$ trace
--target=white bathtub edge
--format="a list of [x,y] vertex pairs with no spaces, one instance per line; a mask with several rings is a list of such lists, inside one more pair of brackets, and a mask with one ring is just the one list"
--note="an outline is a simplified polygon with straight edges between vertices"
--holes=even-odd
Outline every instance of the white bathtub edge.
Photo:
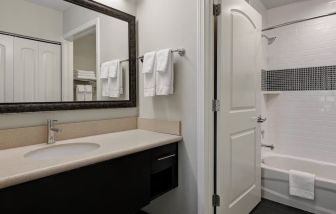
[[[333,201],[334,200],[329,197],[336,198],[336,180],[329,179],[316,176],[316,182],[315,182],[317,194],[316,195],[316,200],[312,201],[307,200],[292,196],[290,196],[288,192],[289,186],[289,171],[287,166],[286,169],[275,168],[274,166],[266,165],[263,160],[261,165],[262,171],[262,197],[280,203],[310,212],[320,214],[336,214],[336,207]],[[272,153],[267,155],[263,155],[262,158],[279,157],[287,158],[296,160],[313,162],[316,164],[320,163],[324,165],[327,164],[336,168],[336,164],[322,162],[309,159],[305,158],[301,158],[285,155]],[[321,199],[322,201],[328,200],[327,205],[323,202],[321,203]]]

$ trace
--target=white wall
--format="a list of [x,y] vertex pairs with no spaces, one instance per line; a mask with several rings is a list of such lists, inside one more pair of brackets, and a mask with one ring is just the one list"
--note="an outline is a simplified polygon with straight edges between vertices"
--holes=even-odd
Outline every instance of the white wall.
[[[267,25],[267,10],[263,4],[260,0],[250,0],[249,3],[255,10],[259,12],[262,17],[262,28],[264,29]],[[267,68],[266,55],[265,57],[266,51],[267,44],[266,46],[266,40],[263,39],[262,42],[263,42],[262,51],[262,69],[266,69]]]
[[[264,113],[268,119],[266,123],[262,126],[266,128],[264,143],[275,144],[276,148],[275,151],[281,153],[317,159],[336,163],[336,146],[334,142],[336,135],[335,133],[336,127],[335,117],[336,113],[336,91],[288,91],[278,95],[269,95],[265,97],[265,109]],[[267,69],[271,70],[336,65],[336,16],[331,16],[322,18],[296,24],[264,32],[267,36],[278,36],[277,40],[266,48],[267,58]],[[326,1],[322,0],[320,1],[310,1],[289,5],[268,10],[268,23],[272,25],[290,21],[299,18],[325,14],[335,9]]]
[[[267,35],[271,37],[276,35],[277,39],[272,45],[267,45],[267,61],[268,69],[272,70],[294,68],[312,67],[317,66],[336,65],[336,42],[335,38],[336,34],[336,15],[330,16],[305,22],[303,22],[287,26],[264,32]],[[287,16],[288,6],[277,8],[275,12],[283,14],[283,16]],[[270,18],[275,16],[269,16],[269,17],[269,21],[275,22]],[[307,11],[314,10],[307,6]],[[269,15],[275,9],[268,11]],[[289,15],[287,21],[292,21]],[[297,3],[292,6],[296,7]],[[280,9],[284,10],[281,13]]]
[[290,20],[292,21],[322,15],[333,12],[336,12],[336,2],[331,0],[312,0],[308,1],[304,1],[275,8],[267,10],[267,25],[268,27],[288,22]]
[[193,0],[139,0],[137,13],[139,41],[139,54],[142,55],[146,52],[170,47],[173,48],[186,48],[186,56],[182,57],[175,55],[175,94],[171,96],[166,96],[150,98],[143,97],[143,77],[140,73],[140,96],[139,105],[140,117],[144,117],[171,120],[182,120],[182,127],[183,141],[179,147],[179,187],[176,189],[152,202],[147,209],[149,213],[158,214],[197,214],[197,195],[196,172],[197,152],[196,131],[197,99],[196,95],[197,87],[196,71],[197,23],[197,1]]
[[250,0],[249,3],[249,4],[261,14],[262,18],[262,28],[265,28],[267,25],[267,10],[263,4],[260,0]]
[[96,38],[95,34],[90,34],[83,37],[74,40],[74,46],[73,50],[74,60],[73,59],[74,66],[74,70],[85,70],[96,71]]
[[[105,109],[83,110],[64,111],[46,112],[30,113],[8,114],[0,114],[0,129],[20,127],[24,127],[28,126],[45,124],[47,119],[57,119],[61,122],[72,122],[92,120],[96,120],[116,118],[134,116],[138,116],[138,108],[125,108],[123,109]],[[135,13],[135,5],[132,1],[118,0],[107,0],[104,2],[109,3],[117,9],[122,10],[126,12],[132,12],[133,16]],[[7,14],[10,12],[18,11],[14,9],[6,12]],[[0,10],[3,8],[2,5],[3,0],[1,0],[1,5]],[[18,0],[6,0],[7,1],[20,1]],[[63,30],[61,25],[61,31],[63,35]],[[119,8],[116,6],[122,6]],[[0,12],[0,16],[3,14]],[[3,20],[2,16],[0,20]],[[46,23],[49,25],[51,23]],[[17,15],[17,12],[15,14]]]
[[63,34],[62,23],[63,25],[62,16],[62,12],[45,7],[40,6],[23,0],[1,0],[0,13],[0,30],[13,33],[29,36],[56,41],[61,41],[61,37]]

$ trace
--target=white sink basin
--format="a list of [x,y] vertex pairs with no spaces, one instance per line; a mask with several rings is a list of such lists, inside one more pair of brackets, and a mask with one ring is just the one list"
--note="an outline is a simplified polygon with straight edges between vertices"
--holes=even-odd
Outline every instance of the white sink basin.
[[34,159],[39,160],[56,159],[69,157],[83,154],[88,153],[97,149],[101,146],[100,145],[93,143],[71,143],[67,144],[55,145],[44,148],[38,149],[27,153],[23,156],[26,158]]

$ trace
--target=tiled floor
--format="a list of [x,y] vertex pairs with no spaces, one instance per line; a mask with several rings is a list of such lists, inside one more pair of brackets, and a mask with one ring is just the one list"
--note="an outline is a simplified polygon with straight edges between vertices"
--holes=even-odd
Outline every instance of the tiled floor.
[[[291,207],[281,204],[269,200],[263,199],[262,200],[259,204],[250,214],[313,214],[305,211],[304,211]],[[136,214],[147,214],[146,212],[140,211],[140,212]]]
[[294,208],[281,204],[271,201],[264,199],[262,199],[262,201],[260,203],[250,214],[313,214],[311,213]]

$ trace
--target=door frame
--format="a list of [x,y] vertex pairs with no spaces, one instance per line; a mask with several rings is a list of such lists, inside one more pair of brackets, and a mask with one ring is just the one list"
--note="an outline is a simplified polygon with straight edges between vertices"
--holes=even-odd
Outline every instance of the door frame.
[[[100,19],[99,17],[91,20],[71,30],[64,34],[64,37],[65,41],[63,42],[63,46],[64,46],[68,45],[68,49],[64,50],[65,51],[61,54],[64,56],[64,60],[65,62],[67,58],[68,60],[68,64],[63,66],[68,69],[69,66],[73,66],[73,57],[69,57],[69,46],[73,47],[73,42],[75,39],[76,35],[80,35],[80,34],[84,33],[92,28],[95,28],[96,40],[96,68],[97,88],[96,95],[98,100],[101,98],[99,93],[100,89],[100,81],[98,81],[100,78],[100,74],[101,54],[101,50],[100,31],[101,33],[100,24]],[[73,69],[69,71],[65,68],[64,70],[65,74],[63,75],[67,77],[65,83],[67,83],[67,85],[62,87],[62,89],[69,91],[73,93],[73,87],[70,86],[73,85]],[[71,95],[66,97],[66,98],[70,97],[74,98],[72,93],[72,97]]]
[[214,210],[212,204],[212,198],[214,191],[214,133],[214,115],[212,109],[212,101],[214,94],[214,46],[214,26],[213,5],[221,0],[198,0],[197,3],[197,87],[197,165],[197,206],[198,214],[213,214]]

